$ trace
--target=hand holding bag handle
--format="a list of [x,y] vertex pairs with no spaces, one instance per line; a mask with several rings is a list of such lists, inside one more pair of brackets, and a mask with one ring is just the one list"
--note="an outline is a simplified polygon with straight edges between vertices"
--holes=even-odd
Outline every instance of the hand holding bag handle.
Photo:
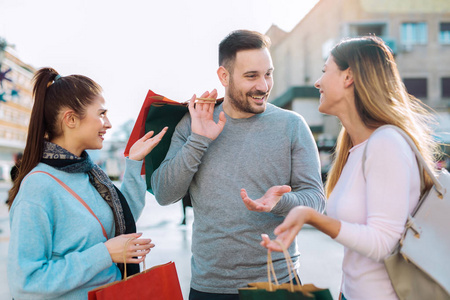
[[[325,300],[333,300],[329,289],[321,289],[316,287],[312,284],[301,285],[300,280],[296,272],[295,272],[293,263],[287,250],[280,241],[276,241],[282,248],[286,261],[290,279],[290,283],[279,284],[275,274],[270,249],[267,253],[267,270],[268,282],[259,282],[249,283],[247,288],[239,288],[239,298],[242,300],[269,300],[293,299],[304,300],[308,299]],[[294,277],[298,283],[294,284],[292,273],[294,273]],[[272,275],[275,285],[272,281]]]
[[[168,299],[175,300],[182,300],[183,298],[179,281],[176,270],[175,263],[171,262],[146,269],[144,260],[144,268],[142,272],[131,276],[127,276],[126,266],[124,272],[124,279],[101,286],[89,291],[88,296],[88,300],[107,300],[112,299],[135,300],[145,299],[154,300]],[[126,243],[124,249],[123,258],[126,262],[126,250],[129,244],[134,238],[130,238]]]
[[[301,289],[301,282],[295,270],[294,265],[290,256],[284,244],[277,240],[274,241],[279,244],[282,250],[285,257],[286,262],[289,275],[290,282],[290,291],[293,292],[295,291],[293,281],[292,273],[294,274],[294,278],[296,279],[297,284]],[[279,285],[275,272],[274,268],[271,254],[271,250],[268,250],[267,261],[267,273],[268,277],[269,291],[273,291],[274,289],[272,282],[271,275],[272,274],[274,280],[276,285]]]
[[[127,274],[127,270],[126,255],[127,249],[131,241],[135,240],[136,238],[133,237],[128,239],[124,246],[123,255],[124,272],[124,276],[123,280],[125,280],[125,282],[128,278]],[[143,270],[146,270],[145,258],[143,261]]]

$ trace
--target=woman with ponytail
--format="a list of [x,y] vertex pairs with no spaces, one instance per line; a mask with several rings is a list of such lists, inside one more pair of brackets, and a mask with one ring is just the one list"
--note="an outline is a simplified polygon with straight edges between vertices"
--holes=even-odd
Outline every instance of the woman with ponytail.
[[[322,215],[307,207],[300,206],[291,210],[283,223],[275,229],[276,240],[287,246],[291,243],[304,224],[310,224],[331,237],[344,246],[342,294],[340,299],[398,299],[383,262],[397,244],[405,227],[407,218],[418,202],[420,195],[430,189],[432,185],[431,179],[426,174],[425,185],[421,188],[420,174],[415,155],[407,142],[395,129],[387,128],[374,132],[380,126],[389,124],[399,127],[409,135],[430,167],[434,168],[433,157],[439,147],[432,139],[430,124],[432,118],[421,101],[408,94],[403,84],[391,51],[381,39],[371,36],[344,40],[334,47],[324,66],[322,77],[314,84],[320,91],[319,111],[338,117],[343,126],[337,142],[335,160],[327,178],[326,193],[328,198],[327,215]],[[275,241],[271,241],[267,235],[263,235],[262,245],[276,251],[280,251],[280,246]]]
[[[143,159],[159,142],[167,129],[152,138],[153,132],[149,133],[135,143],[126,159],[126,169],[121,189],[116,188],[106,174],[94,164],[85,150],[90,149],[101,149],[106,131],[111,128],[101,87],[89,78],[81,75],[73,75],[62,77],[53,68],[42,68],[35,74],[33,88],[34,104],[31,115],[26,145],[19,172],[9,195],[11,236],[8,257],[8,277],[11,294],[16,299],[87,299],[88,290],[120,279],[122,263],[128,263],[127,272],[138,273],[140,264],[153,246],[150,239],[141,238],[141,234],[136,233],[135,221],[140,215],[145,203],[146,184],[140,174]],[[132,238],[126,249],[126,261],[123,257],[126,242]]]

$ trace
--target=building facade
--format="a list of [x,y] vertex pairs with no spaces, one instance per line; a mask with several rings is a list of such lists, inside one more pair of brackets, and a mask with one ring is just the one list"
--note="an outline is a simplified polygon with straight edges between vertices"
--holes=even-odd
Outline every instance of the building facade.
[[14,163],[14,158],[16,154],[23,151],[26,143],[27,133],[33,103],[32,96],[32,80],[35,70],[33,67],[23,62],[14,54],[14,50],[7,47],[5,41],[0,38],[0,180],[10,180],[9,172]]
[[[319,93],[313,86],[315,81],[321,76],[321,69],[332,47],[343,38],[374,34],[382,38],[393,51],[401,75],[409,93],[419,98],[436,111],[444,128],[447,121],[450,103],[450,0],[404,0],[400,1],[382,0],[320,0],[315,6],[296,26],[291,32],[285,32],[273,25],[267,32],[273,43],[271,50],[275,70],[274,75],[275,84],[272,93],[272,103],[297,111],[304,116],[317,138],[322,134],[335,137],[340,128],[335,118],[322,115],[317,111],[319,100]],[[445,131],[438,127],[437,131]]]
[[274,87],[271,94],[272,104],[295,111],[304,116],[317,141],[322,162],[322,173],[326,176],[330,161],[330,152],[341,127],[337,117],[324,115],[318,112],[319,92],[314,87],[314,83],[321,75],[322,67],[332,48],[343,38],[363,36],[371,34],[381,37],[392,50],[401,76],[409,93],[420,99],[435,111],[438,124],[435,130],[437,139],[450,145],[450,1],[446,0],[320,0],[312,10],[289,32],[285,32],[274,25],[266,33],[272,40],[271,52],[274,66]]

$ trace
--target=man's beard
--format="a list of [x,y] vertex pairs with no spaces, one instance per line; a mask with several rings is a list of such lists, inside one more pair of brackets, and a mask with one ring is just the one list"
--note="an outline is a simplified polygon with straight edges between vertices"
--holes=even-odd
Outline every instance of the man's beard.
[[[228,91],[228,95],[231,105],[236,111],[253,114],[259,114],[265,112],[267,100],[270,92],[266,92],[257,90],[248,92],[244,94],[234,88],[234,83],[232,77],[231,78]],[[255,103],[254,107],[248,98],[254,96],[265,96],[265,99],[263,103],[259,105]]]

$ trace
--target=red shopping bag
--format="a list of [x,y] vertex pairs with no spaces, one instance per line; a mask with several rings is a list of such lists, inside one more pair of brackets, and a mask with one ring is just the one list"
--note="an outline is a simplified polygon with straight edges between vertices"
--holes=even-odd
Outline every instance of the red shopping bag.
[[107,284],[90,291],[88,294],[88,300],[109,300],[113,299],[128,300],[139,300],[143,299],[154,300],[183,300],[181,289],[174,262],[170,262],[165,264],[156,266],[126,278],[122,280]]

